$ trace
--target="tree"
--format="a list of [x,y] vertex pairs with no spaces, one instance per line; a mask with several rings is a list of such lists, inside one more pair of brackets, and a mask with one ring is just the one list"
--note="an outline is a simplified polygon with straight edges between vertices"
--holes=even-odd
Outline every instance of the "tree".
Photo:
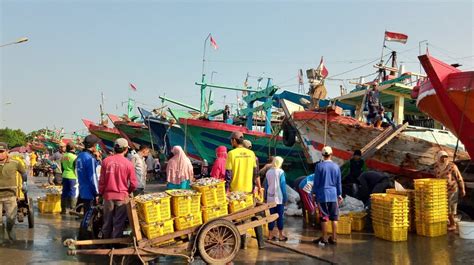
[[10,149],[16,147],[20,146],[24,146],[26,143],[26,134],[22,131],[19,129],[15,130],[7,128],[3,128],[5,129],[0,129],[0,142],[6,142],[8,145]]

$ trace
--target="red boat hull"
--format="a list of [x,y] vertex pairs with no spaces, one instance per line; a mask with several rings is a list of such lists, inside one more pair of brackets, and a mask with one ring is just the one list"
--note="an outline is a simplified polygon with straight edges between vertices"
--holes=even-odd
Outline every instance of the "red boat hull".
[[[437,100],[429,99],[429,97],[419,98],[418,103],[421,110],[440,122],[456,135],[462,142],[471,157],[474,157],[474,90],[473,86],[474,80],[474,71],[463,72],[458,69],[427,55],[421,55],[419,59],[427,75],[435,93]],[[423,94],[421,87],[419,96]],[[424,88],[427,92],[429,88]]]

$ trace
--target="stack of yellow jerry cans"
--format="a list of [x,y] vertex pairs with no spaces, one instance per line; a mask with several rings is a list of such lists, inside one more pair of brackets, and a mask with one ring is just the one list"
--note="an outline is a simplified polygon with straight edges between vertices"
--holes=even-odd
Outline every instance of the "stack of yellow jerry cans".
[[40,197],[37,199],[38,205],[38,209],[40,213],[60,213],[61,211],[61,199],[62,187],[60,186],[48,186],[46,192],[46,196]]
[[445,235],[447,232],[448,206],[447,181],[443,179],[419,179],[415,181],[415,200],[416,228],[417,234],[431,237]]
[[409,214],[408,199],[407,197],[393,194],[377,193],[371,195],[371,214],[375,236],[379,238],[391,241],[405,241],[407,240],[409,224]]

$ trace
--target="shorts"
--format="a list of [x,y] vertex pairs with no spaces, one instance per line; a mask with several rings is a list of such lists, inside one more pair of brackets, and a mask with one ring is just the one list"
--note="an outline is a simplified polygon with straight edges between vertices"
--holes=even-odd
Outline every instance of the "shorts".
[[451,214],[456,215],[457,213],[457,208],[459,195],[459,191],[457,191],[453,193],[448,193],[448,213]]
[[321,222],[333,221],[337,221],[338,220],[339,210],[338,203],[336,202],[324,202],[322,203],[318,203],[318,206],[320,217]]

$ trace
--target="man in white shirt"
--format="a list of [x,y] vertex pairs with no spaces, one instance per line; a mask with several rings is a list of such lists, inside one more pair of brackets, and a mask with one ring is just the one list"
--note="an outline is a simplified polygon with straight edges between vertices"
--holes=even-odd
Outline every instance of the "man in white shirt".
[[145,159],[149,156],[150,152],[150,148],[149,147],[145,145],[141,145],[137,153],[132,154],[131,161],[134,166],[135,170],[135,174],[138,182],[137,188],[134,192],[134,196],[141,195],[139,194],[144,194],[146,183],[147,169],[147,165]]

